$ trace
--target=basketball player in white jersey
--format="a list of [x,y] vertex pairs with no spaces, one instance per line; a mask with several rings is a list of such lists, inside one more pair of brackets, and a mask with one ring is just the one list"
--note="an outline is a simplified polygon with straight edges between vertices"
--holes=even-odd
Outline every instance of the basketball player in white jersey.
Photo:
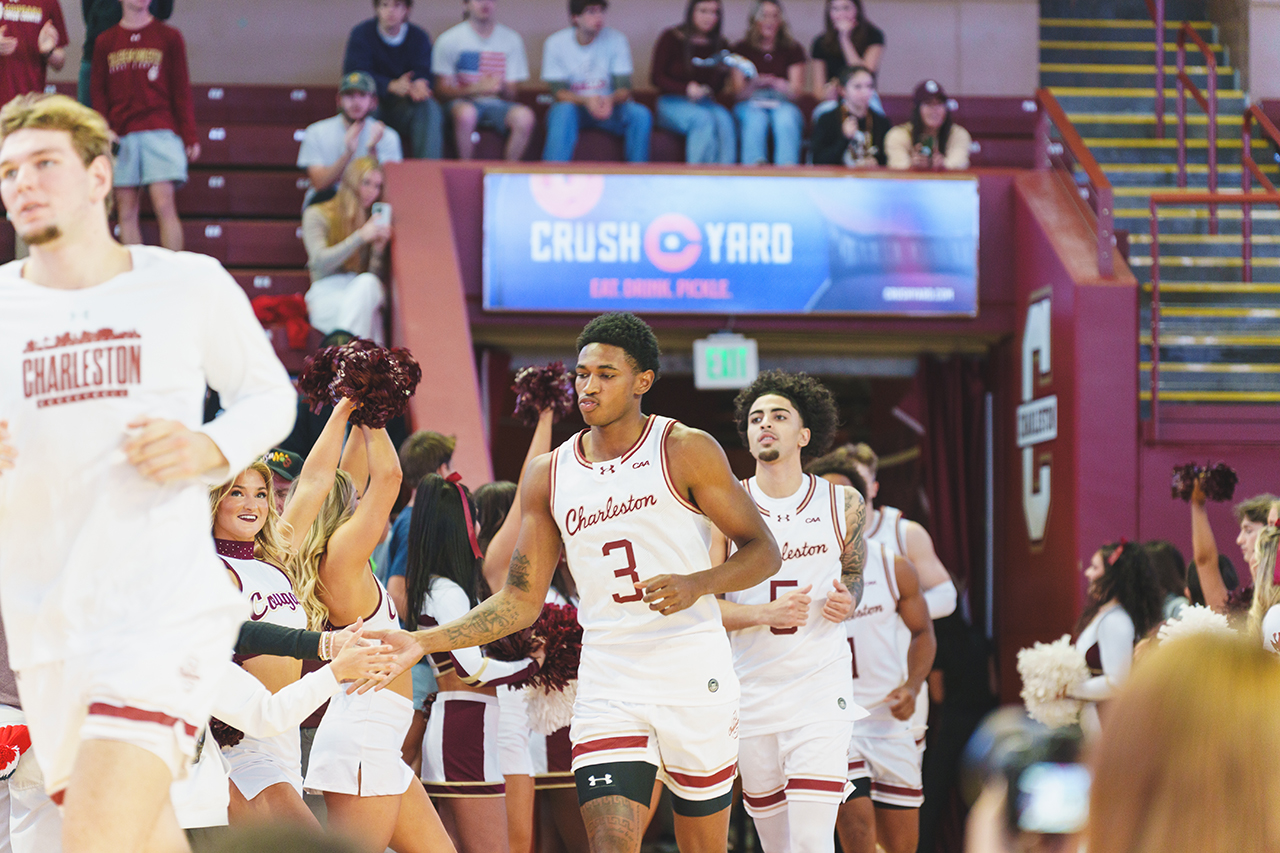
[[[23,96],[0,110],[0,195],[18,234],[30,248],[29,258],[0,267],[0,513],[0,602],[35,753],[51,796],[64,804],[63,849],[68,853],[188,850],[169,803],[170,782],[185,771],[247,608],[226,577],[209,534],[207,488],[238,472],[290,432],[297,397],[240,288],[213,259],[149,247],[119,245],[111,236],[106,212],[113,181],[109,133],[101,116],[63,96]],[[218,391],[226,411],[212,423],[201,425],[206,385]]]
[[[846,792],[846,755],[855,720],[867,714],[854,700],[850,655],[844,625],[861,595],[866,548],[862,535],[866,507],[861,494],[802,471],[802,458],[819,455],[830,446],[837,423],[836,404],[830,392],[812,377],[771,370],[762,374],[735,399],[735,422],[756,463],[756,474],[744,484],[781,548],[783,567],[772,578],[748,590],[727,593],[720,604],[741,686],[739,762],[745,806],[754,821],[764,853],[831,853],[837,813]],[[712,559],[720,557],[725,543],[717,537]]]
[[[539,613],[562,547],[580,596],[579,618],[585,631],[572,729],[573,769],[592,853],[634,853],[639,850],[655,777],[672,790],[676,839],[683,853],[725,853],[729,808],[737,761],[738,685],[714,594],[753,587],[776,572],[781,562],[777,545],[756,508],[733,475],[722,449],[708,434],[641,411],[642,398],[656,380],[660,350],[651,329],[633,314],[615,313],[596,317],[579,336],[576,381],[579,410],[590,428],[530,464],[521,487],[522,525],[504,588],[463,617],[437,628],[389,637],[393,645],[417,644],[400,661],[432,652],[487,643],[531,624]],[[710,566],[708,521],[725,534],[738,550],[720,566]]]

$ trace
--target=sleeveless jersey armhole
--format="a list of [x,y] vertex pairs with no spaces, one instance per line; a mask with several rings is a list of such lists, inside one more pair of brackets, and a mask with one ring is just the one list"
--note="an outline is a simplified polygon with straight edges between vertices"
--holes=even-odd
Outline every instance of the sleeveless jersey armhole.
[[677,421],[671,420],[665,426],[659,438],[660,443],[659,456],[664,481],[669,491],[679,504],[686,509],[699,515],[703,515],[700,509],[683,496],[676,487],[672,474],[667,451],[667,440]]
[[844,514],[844,501],[845,495],[842,487],[838,487],[833,484],[829,484],[832,520],[836,539],[836,552],[842,555],[847,531],[846,527],[847,523]]
[[549,508],[553,519],[555,515],[556,483],[558,467],[561,447],[558,447],[552,452],[549,467],[548,483],[549,497]]
[[220,557],[219,558],[233,578],[238,590],[243,594],[243,582],[239,575],[226,560]]
[[898,543],[899,551],[904,556],[908,553],[903,529],[905,517],[899,512],[895,520],[895,536]]
[[896,563],[897,555],[888,552],[882,543],[879,547],[881,548],[882,560],[885,566],[887,580],[890,592],[895,604],[900,600],[900,591],[897,583],[896,572]]

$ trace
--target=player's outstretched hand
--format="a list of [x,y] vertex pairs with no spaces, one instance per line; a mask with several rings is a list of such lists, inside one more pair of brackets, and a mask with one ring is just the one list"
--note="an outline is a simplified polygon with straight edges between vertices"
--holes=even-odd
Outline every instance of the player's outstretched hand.
[[348,689],[348,693],[364,693],[371,689],[381,689],[397,677],[407,671],[421,659],[425,652],[416,634],[398,629],[364,631],[363,636],[367,639],[379,641],[391,649],[392,659],[381,677],[374,679],[363,679],[356,682]]
[[136,434],[125,442],[123,449],[130,463],[134,465],[142,476],[161,484],[188,479],[228,465],[228,461],[210,437],[202,433],[191,430],[178,421],[147,418],[139,418],[128,425]]
[[330,664],[334,676],[340,682],[380,678],[395,659],[389,647],[375,642],[367,644],[360,641],[361,629],[357,629]]
[[812,589],[812,583],[804,587],[789,591],[768,604],[764,605],[767,625],[772,628],[781,629],[802,627],[806,624],[812,599],[809,594]]
[[12,444],[8,425],[8,421],[0,421],[0,473],[13,469],[17,458],[17,452],[16,447]]
[[849,618],[854,613],[854,602],[852,594],[840,579],[834,579],[833,584],[834,589],[827,594],[822,613],[825,619],[832,622],[842,622]]
[[916,694],[904,685],[889,693],[883,701],[888,705],[892,714],[896,719],[905,721],[909,719],[914,711],[916,700]]
[[670,615],[692,606],[704,593],[691,576],[665,574],[635,583],[636,589],[644,592],[643,601],[649,605],[650,609],[666,615]]

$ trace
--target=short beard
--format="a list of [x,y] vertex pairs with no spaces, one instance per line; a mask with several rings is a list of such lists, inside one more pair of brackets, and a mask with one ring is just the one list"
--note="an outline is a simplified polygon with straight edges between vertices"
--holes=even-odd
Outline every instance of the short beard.
[[769,447],[761,450],[757,456],[757,460],[763,462],[772,462],[777,461],[780,457],[780,451],[774,447]]
[[28,234],[20,234],[19,236],[22,241],[29,246],[37,246],[47,244],[60,238],[63,235],[57,225],[51,225],[41,229],[37,230]]

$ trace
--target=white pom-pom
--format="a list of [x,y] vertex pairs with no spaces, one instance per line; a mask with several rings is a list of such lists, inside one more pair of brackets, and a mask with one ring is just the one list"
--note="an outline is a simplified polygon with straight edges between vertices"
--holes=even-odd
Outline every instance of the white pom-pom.
[[1232,636],[1234,633],[1226,617],[1205,606],[1199,605],[1190,605],[1183,608],[1178,617],[1164,622],[1158,632],[1158,638],[1162,642],[1198,635],[1221,636]]
[[1017,656],[1017,669],[1023,681],[1021,695],[1028,713],[1035,720],[1052,728],[1070,726],[1078,721],[1080,711],[1085,703],[1081,700],[1063,697],[1065,693],[1088,678],[1089,672],[1084,656],[1072,643],[1069,634],[1052,643],[1036,643],[1033,647],[1020,650]]
[[544,735],[549,735],[569,725],[572,720],[572,713],[577,691],[577,680],[575,679],[562,691],[556,690],[548,691],[542,688],[528,687],[523,688],[522,692],[526,700],[530,727],[534,732]]

